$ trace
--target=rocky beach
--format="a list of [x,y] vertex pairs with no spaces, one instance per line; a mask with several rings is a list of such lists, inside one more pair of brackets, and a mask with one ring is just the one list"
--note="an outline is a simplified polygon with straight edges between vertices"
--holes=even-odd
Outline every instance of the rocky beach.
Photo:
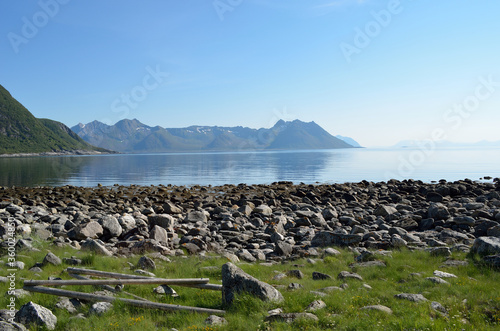
[[[92,250],[100,254],[125,256],[153,251],[166,255],[194,254],[201,255],[211,252],[250,262],[271,261],[318,256],[324,246],[353,246],[374,250],[406,247],[418,250],[430,250],[432,254],[449,255],[452,249],[468,251],[479,237],[500,238],[500,181],[496,179],[488,183],[466,180],[428,184],[414,180],[379,182],[366,182],[325,185],[294,184],[290,182],[278,182],[268,185],[180,186],[118,186],[89,188],[69,186],[57,187],[0,187],[0,234],[5,238],[9,230],[7,224],[15,224],[16,233],[24,238],[17,241],[18,246],[29,246],[31,236],[53,241],[54,245],[70,245],[78,249]],[[483,254],[492,255],[500,253],[498,242]]]

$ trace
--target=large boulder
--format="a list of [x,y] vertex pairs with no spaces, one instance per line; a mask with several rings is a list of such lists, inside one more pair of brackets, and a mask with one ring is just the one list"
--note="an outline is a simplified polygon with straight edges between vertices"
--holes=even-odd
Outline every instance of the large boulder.
[[42,306],[37,304],[30,301],[21,307],[15,316],[15,321],[25,325],[34,324],[41,327],[45,327],[46,329],[51,330],[55,329],[57,321],[57,317],[48,309]]
[[95,239],[103,235],[104,231],[102,227],[97,221],[91,221],[86,223],[78,225],[72,230],[67,235],[72,239],[80,240],[84,240],[88,238]]
[[119,222],[114,216],[110,215],[104,215],[99,221],[99,223],[102,227],[104,231],[104,235],[111,237],[118,237],[121,235],[123,230]]
[[471,253],[476,253],[480,255],[489,255],[500,254],[500,238],[498,237],[480,237],[475,239],[474,243],[471,249]]
[[224,304],[231,304],[233,301],[236,293],[247,292],[265,301],[280,302],[284,300],[284,299],[280,292],[272,286],[249,275],[239,268],[230,262],[228,262],[222,266],[222,282],[223,288],[222,295]]

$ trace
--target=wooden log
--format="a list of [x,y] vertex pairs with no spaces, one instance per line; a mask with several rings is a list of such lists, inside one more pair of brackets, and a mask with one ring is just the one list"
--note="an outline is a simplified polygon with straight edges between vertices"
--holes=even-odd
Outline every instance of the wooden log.
[[133,284],[161,284],[170,285],[189,284],[196,285],[201,284],[205,284],[209,282],[209,278],[176,279],[150,278],[148,279],[105,279],[69,280],[25,280],[24,283],[25,286],[36,286],[45,285],[52,286],[75,285],[110,285]]
[[111,302],[118,300],[133,306],[152,309],[157,309],[171,311],[186,311],[211,314],[225,314],[224,310],[184,306],[158,303],[149,301],[144,301],[129,299],[109,297],[80,292],[52,288],[48,288],[41,286],[24,286],[23,289],[28,291],[73,298],[91,301],[98,301]]
[[[117,291],[114,287],[107,285],[98,285],[99,287],[112,292],[115,293],[119,292],[130,296],[135,298],[136,299],[144,301],[150,301],[148,300],[133,294],[126,291]],[[73,274],[69,274],[71,277],[83,280],[87,280],[90,279],[84,276]]]
[[[135,275],[125,274],[119,273],[107,272],[96,270],[89,269],[75,268],[70,267],[66,269],[68,273],[83,274],[101,277],[105,277],[125,279],[151,279],[151,277]],[[222,291],[222,285],[214,284],[176,284],[174,285],[186,287],[191,287],[210,290]]]

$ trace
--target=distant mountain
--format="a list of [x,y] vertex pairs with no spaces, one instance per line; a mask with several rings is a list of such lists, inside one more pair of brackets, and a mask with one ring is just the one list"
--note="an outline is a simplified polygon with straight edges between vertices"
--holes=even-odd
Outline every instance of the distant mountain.
[[76,134],[63,124],[49,119],[37,119],[2,86],[0,84],[0,154],[31,153],[56,152],[105,152],[105,150],[92,146],[83,140]]
[[339,135],[336,135],[335,137],[345,142],[354,147],[356,147],[361,148],[362,146],[356,141],[352,138]]
[[107,125],[97,121],[86,124],[78,124],[71,129],[89,143],[100,147],[121,152],[135,153],[154,152],[192,151],[267,150],[302,149],[322,149],[353,148],[353,146],[331,135],[314,122],[306,123],[298,120],[287,122],[280,120],[271,129],[253,129],[245,127],[192,126],[184,128],[163,128],[159,126],[151,127],[144,124],[135,119],[131,120],[126,119],[120,121],[113,125]]

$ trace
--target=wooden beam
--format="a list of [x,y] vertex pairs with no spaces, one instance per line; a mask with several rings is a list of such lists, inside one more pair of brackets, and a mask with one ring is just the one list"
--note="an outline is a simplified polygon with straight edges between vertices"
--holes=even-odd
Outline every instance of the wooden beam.
[[86,293],[52,288],[48,288],[41,286],[25,286],[22,288],[27,291],[74,298],[83,300],[96,301],[112,302],[116,300],[138,307],[171,311],[186,311],[211,314],[225,314],[225,310],[220,310],[214,309],[193,307],[158,303],[149,301],[144,301],[128,299],[97,295]]
[[45,285],[52,286],[75,285],[110,285],[133,284],[153,284],[176,285],[188,284],[190,285],[207,284],[210,280],[207,278],[198,278],[174,279],[152,278],[148,278],[144,279],[102,279],[94,280],[96,279],[80,280],[24,280],[24,286],[34,286]]

